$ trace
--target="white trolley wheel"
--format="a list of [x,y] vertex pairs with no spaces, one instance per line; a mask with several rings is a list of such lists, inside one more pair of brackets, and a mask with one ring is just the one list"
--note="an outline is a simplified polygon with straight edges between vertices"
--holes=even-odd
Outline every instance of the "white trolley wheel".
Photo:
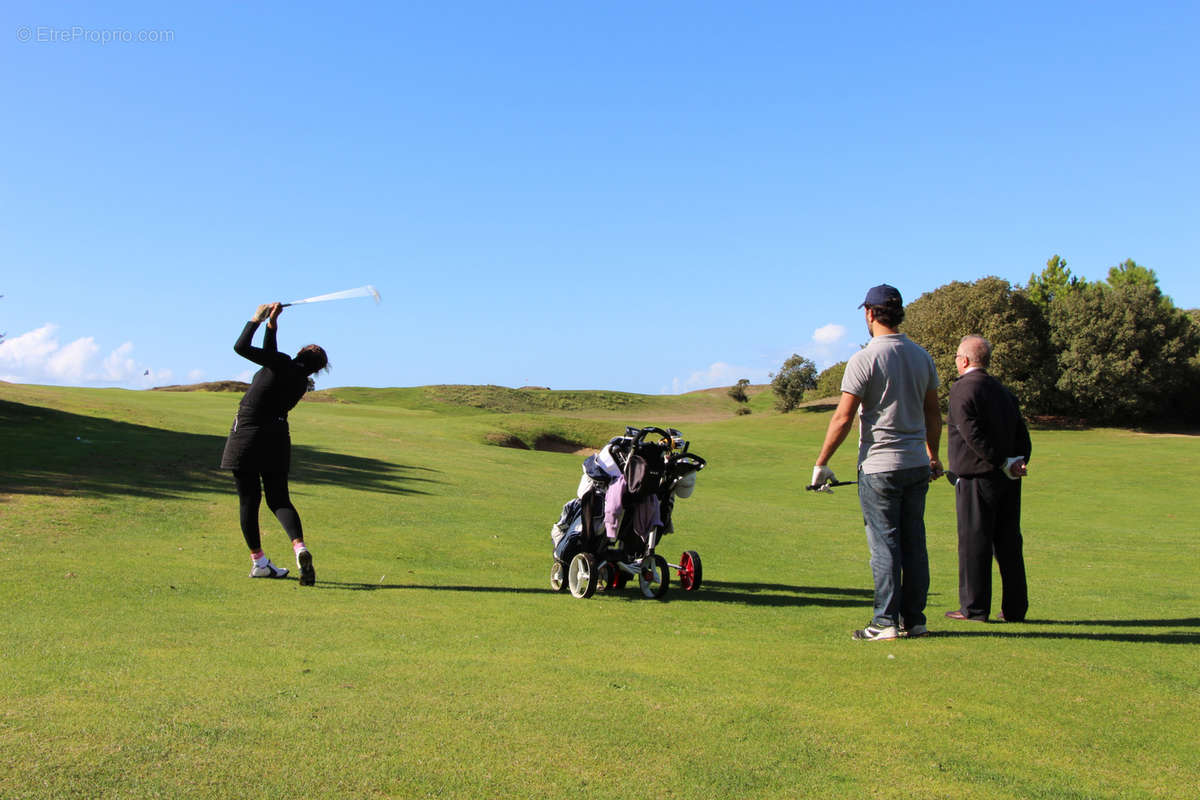
[[596,590],[598,582],[598,569],[594,555],[582,552],[575,555],[568,567],[568,582],[571,594],[577,598],[591,598]]
[[653,599],[658,599],[665,595],[669,587],[670,579],[669,568],[665,558],[658,554],[654,554],[651,558],[643,560],[639,576],[639,585],[644,596]]
[[553,563],[550,576],[550,586],[554,592],[566,592],[568,589],[567,572],[567,566],[556,559]]

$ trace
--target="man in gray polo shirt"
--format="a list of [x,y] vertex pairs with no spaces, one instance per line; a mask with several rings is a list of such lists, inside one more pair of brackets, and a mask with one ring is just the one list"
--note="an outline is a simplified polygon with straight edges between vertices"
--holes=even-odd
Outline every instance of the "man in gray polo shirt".
[[925,608],[929,584],[929,571],[923,515],[928,484],[943,473],[938,457],[942,421],[937,392],[939,383],[935,365],[926,351],[897,330],[905,315],[899,290],[885,284],[870,289],[862,306],[872,338],[868,345],[849,359],[841,387],[841,396],[813,470],[812,483],[829,492],[828,484],[836,479],[827,463],[849,432],[856,414],[861,417],[858,462],[858,490],[870,552],[874,586],[873,620],[866,628],[854,631],[854,639],[873,641],[895,639],[904,631],[910,638],[927,634]]

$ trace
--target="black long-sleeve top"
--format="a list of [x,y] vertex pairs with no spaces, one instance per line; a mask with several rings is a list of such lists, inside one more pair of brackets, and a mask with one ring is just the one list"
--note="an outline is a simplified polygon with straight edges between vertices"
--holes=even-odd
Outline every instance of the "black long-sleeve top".
[[951,385],[947,423],[949,468],[962,476],[984,475],[996,471],[1011,457],[1021,456],[1028,462],[1031,455],[1031,440],[1016,399],[999,381],[982,370],[978,369],[965,374]]
[[260,323],[248,321],[234,346],[235,352],[262,367],[254,376],[250,386],[240,402],[238,416],[242,421],[259,423],[286,418],[287,413],[296,405],[307,390],[309,373],[301,363],[277,350],[276,329],[270,326],[266,329],[262,348],[252,346],[251,341]]

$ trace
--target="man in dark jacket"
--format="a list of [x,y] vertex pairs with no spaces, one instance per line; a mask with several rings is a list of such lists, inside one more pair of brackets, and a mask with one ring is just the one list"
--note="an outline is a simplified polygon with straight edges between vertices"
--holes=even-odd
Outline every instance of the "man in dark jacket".
[[961,340],[955,358],[959,379],[950,387],[948,423],[949,471],[957,476],[956,494],[959,570],[959,608],[945,614],[950,619],[987,621],[991,606],[992,555],[998,563],[1002,585],[1001,621],[1018,622],[1025,618],[1028,602],[1020,526],[1021,479],[1031,454],[1031,440],[1015,397],[997,380],[987,373],[992,347],[983,336],[971,335]]

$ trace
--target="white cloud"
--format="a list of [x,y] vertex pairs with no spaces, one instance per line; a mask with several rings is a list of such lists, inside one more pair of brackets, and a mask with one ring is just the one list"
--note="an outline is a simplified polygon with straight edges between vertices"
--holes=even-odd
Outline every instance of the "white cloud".
[[155,371],[139,366],[132,356],[134,344],[126,341],[96,364],[95,359],[101,348],[92,337],[82,337],[62,346],[56,336],[59,326],[48,322],[41,327],[23,334],[0,341],[0,368],[6,370],[2,380],[18,383],[44,383],[74,385],[153,385],[152,381],[170,379],[171,370]]
[[99,348],[92,337],[84,337],[76,340],[64,347],[53,352],[45,363],[45,369],[53,377],[63,381],[73,382],[81,380],[85,375],[88,361],[98,352]]
[[767,381],[767,371],[765,370],[734,365],[723,362],[715,362],[705,369],[693,372],[689,377],[683,380],[677,377],[672,380],[670,392],[675,394],[707,388],[733,385],[740,379],[745,378],[754,383],[763,383]]
[[205,372],[201,369],[191,369],[187,374],[187,379],[189,383],[196,383],[201,381],[205,377]]
[[844,361],[858,349],[857,344],[849,339],[849,331],[845,326],[833,323],[829,323],[814,330],[810,342],[791,352],[797,352],[811,359],[821,371],[839,362]]
[[841,325],[831,323],[816,329],[812,338],[815,343],[828,346],[835,344],[841,340],[846,334],[846,328]]
[[43,363],[58,347],[58,342],[52,337],[58,326],[47,324],[42,327],[16,337],[7,338],[0,342],[0,364],[22,367],[26,365]]
[[138,369],[133,359],[128,356],[133,350],[133,342],[125,342],[104,359],[103,366],[103,374],[107,380],[118,381],[126,380],[130,377],[134,377]]

